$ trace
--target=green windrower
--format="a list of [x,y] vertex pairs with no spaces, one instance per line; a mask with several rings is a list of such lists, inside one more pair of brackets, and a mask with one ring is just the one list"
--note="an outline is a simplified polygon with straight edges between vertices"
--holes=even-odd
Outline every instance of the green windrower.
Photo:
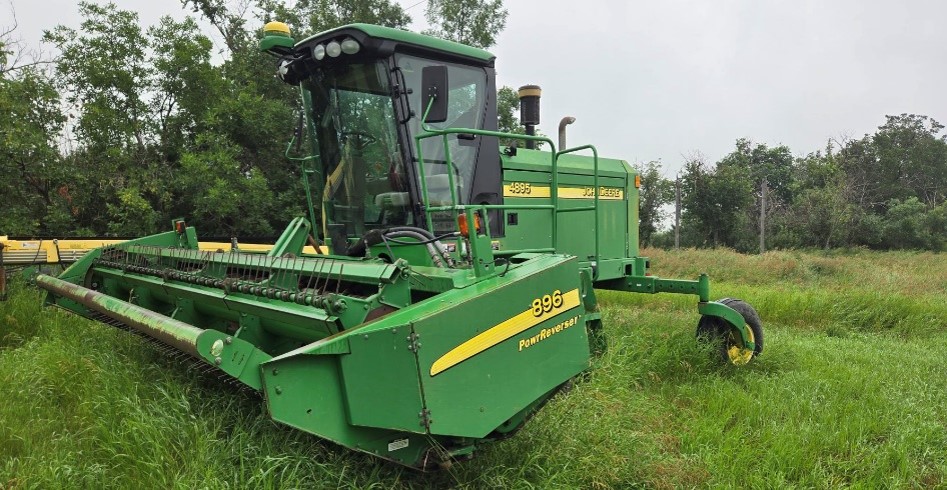
[[[639,176],[625,161],[600,157],[592,145],[557,150],[554,141],[534,134],[516,135],[497,132],[495,57],[484,50],[404,31],[362,24],[344,26],[295,42],[286,24],[271,22],[265,26],[260,49],[276,57],[278,77],[299,89],[302,115],[286,161],[301,165],[307,217],[295,217],[268,253],[201,249],[195,229],[178,218],[170,231],[92,250],[58,277],[39,276],[36,283],[49,292],[47,302],[89,317],[126,326],[188,354],[260,392],[273,419],[353,449],[420,469],[471,457],[480,444],[510,435],[605,348],[595,290],[606,289],[639,293],[678,293],[698,296],[698,336],[719,343],[721,358],[740,365],[762,352],[763,339],[758,315],[747,303],[732,299],[711,302],[707,275],[689,281],[653,277],[648,259],[638,255]],[[522,88],[525,123],[539,124],[539,86]],[[317,254],[303,253],[306,245],[316,245]],[[501,147],[500,137],[518,144]]]

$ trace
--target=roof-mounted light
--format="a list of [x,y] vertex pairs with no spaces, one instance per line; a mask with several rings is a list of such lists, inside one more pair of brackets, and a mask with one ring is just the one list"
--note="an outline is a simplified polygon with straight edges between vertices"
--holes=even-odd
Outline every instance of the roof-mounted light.
[[326,49],[324,45],[319,44],[312,48],[313,53],[313,57],[317,60],[321,60],[325,57]]
[[340,43],[336,41],[330,41],[326,46],[326,53],[329,56],[334,58],[339,56],[341,54],[342,50]]
[[356,54],[359,50],[360,46],[356,40],[350,37],[348,37],[341,42],[341,49],[343,53],[350,55]]

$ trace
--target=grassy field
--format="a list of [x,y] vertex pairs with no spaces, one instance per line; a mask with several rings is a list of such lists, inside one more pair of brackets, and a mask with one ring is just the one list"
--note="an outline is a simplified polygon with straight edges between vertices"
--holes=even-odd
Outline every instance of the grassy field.
[[552,401],[513,438],[484,448],[474,460],[437,473],[422,474],[346,450],[267,420],[260,398],[187,370],[135,336],[42,307],[40,292],[18,285],[0,309],[0,488],[124,487],[301,488],[501,487],[505,488],[840,487],[946,487],[947,479],[947,256],[925,253],[836,252],[832,253],[775,252],[750,257],[727,251],[649,251],[656,275],[693,278],[700,270],[710,273],[715,297],[741,297],[757,307],[764,322],[766,351],[744,369],[721,365],[692,340],[697,318],[694,297],[600,293],[609,349],[571,392]]

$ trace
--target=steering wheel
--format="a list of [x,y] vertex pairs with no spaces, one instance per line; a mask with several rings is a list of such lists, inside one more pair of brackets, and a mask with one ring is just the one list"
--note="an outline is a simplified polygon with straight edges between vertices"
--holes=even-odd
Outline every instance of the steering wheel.
[[357,131],[344,131],[340,133],[340,139],[344,140],[346,143],[351,142],[355,150],[360,151],[377,141],[376,137],[368,133]]
[[[357,153],[360,154],[368,147],[378,141],[376,137],[369,133],[358,131],[344,131],[340,133],[340,139],[344,142],[343,144],[348,146]],[[383,168],[378,164],[373,165],[377,168],[372,169],[372,165],[368,162],[363,162],[368,165],[365,170],[365,176],[368,181],[374,181],[383,178]]]

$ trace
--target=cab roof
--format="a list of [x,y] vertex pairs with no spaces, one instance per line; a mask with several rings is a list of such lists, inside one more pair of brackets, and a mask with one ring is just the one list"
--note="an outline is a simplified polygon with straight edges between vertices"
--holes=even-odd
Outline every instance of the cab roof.
[[459,43],[421,34],[388,27],[358,23],[338,27],[313,35],[296,43],[296,48],[302,47],[339,36],[348,32],[357,31],[366,36],[379,40],[386,40],[398,44],[443,53],[455,57],[463,58],[478,62],[484,65],[492,66],[496,57],[488,51]]

